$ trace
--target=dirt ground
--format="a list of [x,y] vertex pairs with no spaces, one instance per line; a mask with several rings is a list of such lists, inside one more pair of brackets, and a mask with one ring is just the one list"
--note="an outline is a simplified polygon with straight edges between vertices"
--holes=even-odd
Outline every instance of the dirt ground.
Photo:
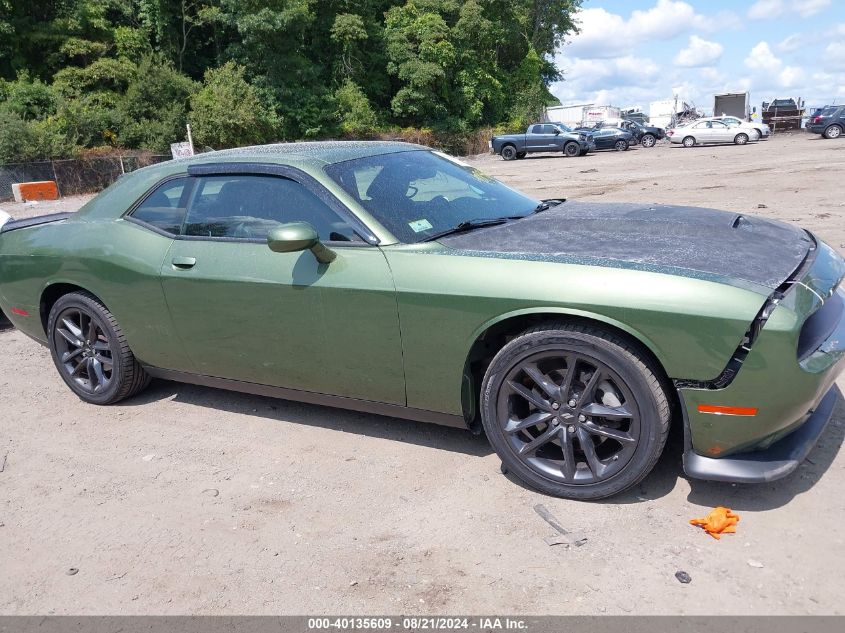
[[[159,381],[139,397],[108,409],[89,406],[72,397],[54,370],[47,351],[12,329],[0,331],[0,614],[170,614],[435,613],[586,614],[842,614],[845,549],[845,453],[839,449],[845,435],[845,407],[840,399],[832,425],[813,452],[791,477],[772,484],[753,486],[688,481],[681,473],[679,433],[675,433],[657,468],[640,486],[616,498],[594,504],[548,498],[524,488],[499,472],[499,461],[483,437],[436,426]],[[579,159],[539,156],[508,163],[490,155],[469,159],[472,164],[539,197],[694,204],[775,217],[804,225],[845,253],[845,199],[840,185],[845,168],[845,144],[796,134],[745,147],[633,149],[625,154],[605,152]],[[741,513],[737,534],[716,541],[687,523],[720,503]],[[541,502],[567,527],[588,536],[585,546],[569,550],[543,542],[553,531],[532,509]],[[0,205],[14,215],[52,211],[52,205]],[[693,580],[681,585],[673,574],[683,569]]]

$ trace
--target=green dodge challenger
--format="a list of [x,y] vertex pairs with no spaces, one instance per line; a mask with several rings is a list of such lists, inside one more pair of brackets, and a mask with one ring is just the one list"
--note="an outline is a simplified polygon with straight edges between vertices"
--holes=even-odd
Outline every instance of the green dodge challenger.
[[139,170],[119,180],[77,212],[0,223],[0,307],[19,330],[49,347],[62,380],[85,402],[104,405],[135,395],[155,377],[484,431],[509,472],[542,492],[575,499],[599,499],[627,489],[649,474],[663,450],[671,421],[684,427],[684,469],[690,477],[733,482],[768,482],[794,471],[824,431],[838,398],[834,380],[845,364],[845,260],[811,233],[789,225],[734,213],[677,206],[585,204],[560,199],[534,200],[447,156],[420,146],[383,141],[272,145],[208,153]]

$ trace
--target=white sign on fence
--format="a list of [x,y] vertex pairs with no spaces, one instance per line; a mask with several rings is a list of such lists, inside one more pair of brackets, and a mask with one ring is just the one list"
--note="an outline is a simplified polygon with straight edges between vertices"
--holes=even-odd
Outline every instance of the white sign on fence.
[[174,143],[170,145],[172,155],[174,159],[185,158],[189,157],[194,155],[192,144],[189,142],[182,142],[178,143]]

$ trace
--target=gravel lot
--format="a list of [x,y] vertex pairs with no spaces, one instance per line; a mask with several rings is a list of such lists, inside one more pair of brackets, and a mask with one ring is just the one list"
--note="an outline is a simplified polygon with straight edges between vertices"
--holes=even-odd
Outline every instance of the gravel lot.
[[[629,614],[842,614],[845,549],[845,455],[839,449],[845,435],[845,408],[840,400],[832,426],[806,462],[789,478],[769,485],[745,486],[688,481],[681,474],[679,433],[675,433],[657,469],[637,488],[603,503],[579,503],[544,497],[506,478],[484,438],[436,426],[158,381],[139,397],[108,409],[85,405],[72,396],[56,374],[47,351],[14,330],[0,330],[0,460],[0,480],[0,614],[207,614],[397,613]],[[483,170],[540,197],[693,204],[758,214],[803,224],[845,253],[845,201],[840,183],[845,169],[845,144],[796,134],[745,147],[655,148],[569,159],[540,155],[509,163],[489,155],[469,159]],[[720,503],[742,514],[737,534],[717,541],[687,523]],[[564,525],[589,537],[585,546],[570,550],[543,542],[553,531],[532,509],[542,502]],[[83,198],[25,207],[0,202],[15,217],[77,207]],[[693,581],[683,586],[673,576],[682,569]]]

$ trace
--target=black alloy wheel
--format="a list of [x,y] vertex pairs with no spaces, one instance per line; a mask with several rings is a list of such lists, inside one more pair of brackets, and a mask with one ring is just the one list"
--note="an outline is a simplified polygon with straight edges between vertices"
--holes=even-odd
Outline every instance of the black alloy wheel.
[[505,145],[501,150],[501,155],[503,159],[507,161],[514,160],[518,158],[518,154],[516,148],[512,145]]
[[114,364],[112,348],[104,327],[94,315],[81,308],[68,308],[58,315],[55,327],[55,348],[67,380],[71,380],[84,392],[94,394],[105,391],[112,384]]
[[574,142],[570,142],[565,145],[564,150],[565,156],[570,157],[575,157],[579,155],[581,151],[580,146]]
[[147,386],[151,380],[131,351],[115,318],[97,298],[85,292],[74,292],[60,297],[49,312],[48,331],[49,344],[54,362],[64,382],[84,401],[95,404],[111,404],[135,394]]
[[546,324],[527,331],[504,346],[490,364],[481,391],[482,422],[488,438],[500,457],[506,470],[534,488],[552,495],[575,499],[596,499],[613,495],[635,484],[650,472],[662,451],[667,436],[670,418],[668,400],[657,372],[639,350],[614,335],[592,327],[568,324]]

